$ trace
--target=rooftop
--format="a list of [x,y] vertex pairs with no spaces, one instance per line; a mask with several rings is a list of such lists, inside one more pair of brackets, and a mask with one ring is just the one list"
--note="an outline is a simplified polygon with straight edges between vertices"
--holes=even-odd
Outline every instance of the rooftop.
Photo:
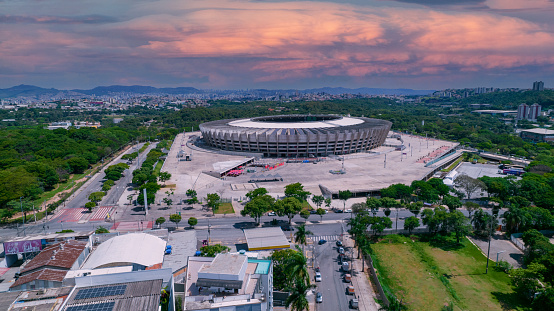
[[146,233],[133,233],[114,237],[100,244],[94,252],[89,256],[82,269],[93,269],[138,264],[147,267],[162,263],[164,259],[164,254],[166,243],[164,240]]
[[93,305],[108,304],[113,305],[112,311],[157,311],[159,307],[162,284],[162,279],[154,280],[132,282],[83,287],[77,287],[68,298],[64,310],[68,310],[72,307],[87,305]]
[[288,240],[280,227],[266,227],[268,228],[263,228],[247,229],[243,230],[246,238],[249,250],[277,249],[282,248],[290,248],[290,244]]
[[231,276],[239,276],[240,273],[247,261],[247,256],[239,254],[220,253],[216,255],[216,256],[210,264],[204,264],[198,272],[202,277],[206,277],[209,275],[219,275],[223,274]]
[[58,282],[62,282],[68,272],[64,270],[60,270],[45,268],[19,277],[9,288],[13,288],[33,281],[38,280],[53,281]]
[[554,135],[554,130],[550,130],[542,128],[535,128],[533,129],[529,129],[521,130],[521,132],[526,132],[540,134],[550,135]]
[[45,248],[24,267],[21,272],[24,274],[38,269],[42,267],[54,267],[69,270],[84,250],[88,242],[73,240],[68,240],[66,241],[48,246]]

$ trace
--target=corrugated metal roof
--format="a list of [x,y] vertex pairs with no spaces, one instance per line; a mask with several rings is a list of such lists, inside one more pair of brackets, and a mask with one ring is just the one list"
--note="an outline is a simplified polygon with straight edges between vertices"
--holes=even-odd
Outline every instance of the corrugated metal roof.
[[51,267],[58,267],[64,269],[70,269],[86,247],[87,243],[88,242],[72,240],[69,240],[51,245],[45,248],[24,267],[21,271],[23,274],[46,266]]
[[58,282],[62,282],[67,272],[68,271],[62,270],[58,270],[45,268],[35,272],[19,277],[10,288],[16,287],[30,282],[36,280],[54,281]]

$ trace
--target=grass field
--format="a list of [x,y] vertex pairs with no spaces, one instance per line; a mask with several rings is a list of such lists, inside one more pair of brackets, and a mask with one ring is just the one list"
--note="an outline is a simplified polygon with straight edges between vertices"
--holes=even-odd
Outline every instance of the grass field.
[[509,278],[505,273],[495,271],[491,264],[487,275],[485,272],[486,258],[478,249],[465,238],[462,245],[456,245],[455,240],[449,239],[439,243],[435,241],[418,241],[416,236],[413,242],[409,237],[389,236],[380,242],[372,245],[376,259],[376,266],[381,277],[393,293],[407,305],[409,310],[440,310],[446,303],[453,302],[456,310],[526,310],[513,292]]
[[220,207],[219,208],[216,213],[217,214],[233,214],[234,212],[234,210],[232,206],[232,203],[221,203]]

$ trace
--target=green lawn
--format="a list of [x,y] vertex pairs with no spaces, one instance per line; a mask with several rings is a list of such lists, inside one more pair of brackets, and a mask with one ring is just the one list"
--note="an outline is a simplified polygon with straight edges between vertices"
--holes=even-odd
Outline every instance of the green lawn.
[[389,237],[380,242],[372,245],[375,255],[380,275],[391,290],[397,297],[407,303],[409,310],[439,310],[446,303],[453,302],[457,310],[525,310],[518,298],[513,292],[509,278],[505,273],[496,271],[490,266],[489,273],[485,274],[486,257],[475,246],[465,239],[460,247],[451,238],[441,243],[435,242],[413,241],[406,237]]
[[445,172],[449,172],[455,168],[459,163],[463,161],[463,156],[462,156],[459,158],[447,168],[440,171]]
[[221,204],[219,208],[216,213],[217,214],[234,214],[234,210],[232,206],[232,203],[221,203]]
[[158,176],[164,163],[164,161],[163,160],[159,160],[154,168],[154,175]]

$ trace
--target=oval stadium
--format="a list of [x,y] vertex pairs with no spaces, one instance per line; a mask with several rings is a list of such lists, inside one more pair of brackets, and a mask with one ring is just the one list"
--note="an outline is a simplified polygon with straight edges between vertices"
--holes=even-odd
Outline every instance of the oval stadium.
[[231,151],[255,153],[261,153],[266,157],[315,157],[362,152],[379,146],[383,144],[392,125],[390,121],[361,117],[346,117],[331,115],[278,115],[243,119],[219,120],[201,124],[200,128],[205,143],[214,148]]

